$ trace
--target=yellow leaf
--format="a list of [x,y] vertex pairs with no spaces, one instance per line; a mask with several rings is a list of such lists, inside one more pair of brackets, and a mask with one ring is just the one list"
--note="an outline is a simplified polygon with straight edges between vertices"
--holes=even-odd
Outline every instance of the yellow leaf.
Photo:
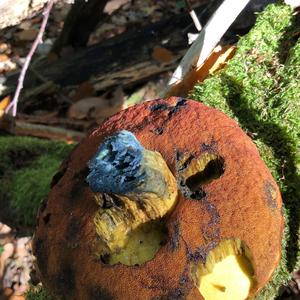
[[4,111],[9,104],[11,100],[11,97],[9,96],[7,96],[1,100],[0,103],[0,112],[1,110]]

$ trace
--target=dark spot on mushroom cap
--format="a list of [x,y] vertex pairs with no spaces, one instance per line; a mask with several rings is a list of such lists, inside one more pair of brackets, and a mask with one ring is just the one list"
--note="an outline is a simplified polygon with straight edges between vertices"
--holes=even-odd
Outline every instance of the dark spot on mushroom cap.
[[80,229],[82,228],[83,224],[82,220],[81,220],[76,217],[72,217],[69,222],[69,223],[66,228],[66,235],[65,233],[66,238],[70,241],[73,241],[78,238],[78,236],[81,231]]
[[217,239],[220,235],[220,229],[214,225],[213,225],[210,223],[202,229],[202,233],[204,238],[207,240],[213,240]]
[[204,263],[208,254],[208,252],[206,248],[198,247],[195,252],[189,252],[187,256],[189,261],[196,262],[202,262]]
[[188,293],[193,287],[193,283],[190,279],[189,272],[189,266],[186,266],[186,267],[181,275],[180,275],[177,287],[171,290],[166,294],[160,297],[157,297],[153,299],[165,300],[182,299],[186,299],[186,296]]
[[69,296],[64,299],[69,299],[73,297],[68,298],[71,294],[72,296],[73,291],[75,288],[75,273],[73,269],[70,264],[66,263],[64,263],[60,269],[59,273],[54,278],[54,282],[56,289],[59,293],[60,294],[64,296]]
[[173,290],[168,293],[168,294],[158,298],[154,298],[153,300],[176,300],[185,299],[185,294],[183,290],[179,288],[177,288]]
[[194,252],[191,252],[188,248],[186,249],[187,253],[187,257],[190,262],[194,262],[199,263],[197,262],[205,263],[207,256],[210,250],[214,249],[218,244],[218,242],[214,241],[209,243],[208,244],[208,245],[202,247],[198,247]]
[[264,189],[268,206],[273,210],[275,210],[277,207],[276,199],[277,195],[276,194],[276,190],[274,186],[268,181],[267,180],[264,184]]
[[102,287],[98,286],[90,288],[89,292],[88,296],[89,295],[88,299],[93,300],[113,300],[114,298],[109,292],[108,290]]
[[50,187],[52,188],[58,183],[65,173],[67,169],[67,166],[66,166],[62,168],[60,168],[60,169],[53,177],[51,183],[50,182]]
[[169,105],[165,103],[159,103],[155,104],[151,106],[150,107],[150,111],[152,112],[161,110],[165,110],[170,107],[169,106]]
[[218,150],[216,149],[217,147],[216,142],[211,142],[213,143],[205,144],[207,143],[202,143],[200,146],[200,151],[203,152],[209,152],[214,153]]
[[177,250],[179,246],[180,232],[180,226],[179,222],[176,221],[175,220],[171,226],[170,241],[170,245],[169,243],[172,252]]
[[169,112],[168,113],[168,119],[170,119],[175,113],[179,112],[182,108],[183,107],[186,105],[187,105],[187,100],[182,98],[179,98],[177,101],[176,105],[174,107],[170,108]]
[[159,135],[163,134],[164,130],[162,127],[160,127],[156,128],[153,132],[154,134]]
[[49,214],[48,212],[43,218],[44,224],[47,225],[49,223],[51,216],[50,212]]
[[178,185],[181,192],[186,199],[193,200],[200,200],[206,197],[206,194],[204,190],[200,188],[194,191],[191,191],[183,179],[180,179]]
[[87,167],[78,172],[73,176],[73,185],[70,193],[71,197],[68,198],[73,201],[79,199],[81,199],[83,193],[85,189],[88,185],[85,179],[89,172],[88,168]]
[[210,214],[211,218],[210,222],[207,224],[211,226],[213,225],[216,225],[220,223],[220,216],[218,211],[215,205],[210,202],[209,202],[207,198],[205,198],[202,202],[205,206],[205,208],[208,212]]
[[33,246],[34,253],[33,253],[36,257],[38,267],[41,273],[45,276],[46,276],[47,272],[47,267],[48,261],[47,256],[47,248],[46,248],[43,240],[41,239],[36,239]]

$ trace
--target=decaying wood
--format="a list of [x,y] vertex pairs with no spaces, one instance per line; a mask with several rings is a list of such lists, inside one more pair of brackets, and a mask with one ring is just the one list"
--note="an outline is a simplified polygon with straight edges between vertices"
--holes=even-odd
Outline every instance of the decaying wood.
[[30,136],[46,138],[55,140],[72,141],[80,141],[85,135],[84,133],[72,130],[68,130],[63,128],[56,127],[43,125],[39,124],[34,124],[28,123],[21,121],[16,121],[15,128],[15,134],[21,136]]
[[48,1],[49,0],[17,0],[19,1],[13,0],[0,0],[0,29],[15,25],[19,23],[23,20],[31,17],[35,14],[41,10]]
[[[188,47],[187,32],[196,31],[188,13],[177,15],[140,28],[135,28],[115,37],[90,47],[83,49],[77,51],[73,54],[51,62],[46,61],[35,64],[34,69],[45,81],[50,81],[61,86],[74,85],[79,84],[85,81],[89,81],[96,86],[97,90],[104,90],[116,86],[130,87],[139,82],[144,82],[148,79],[162,72],[169,70],[174,70],[178,64],[178,61]],[[237,28],[239,34],[245,33],[253,23],[255,19],[246,27],[241,29],[241,24],[245,16],[233,24],[222,40],[226,45],[228,38],[232,42],[237,36]],[[153,49],[158,46],[163,47],[171,51],[174,59],[167,63],[163,63],[159,62],[152,57]],[[195,9],[201,23],[205,24],[216,7],[206,3],[204,5]],[[25,77],[24,88],[26,89],[35,87],[41,84],[41,80],[29,69],[30,76]],[[6,88],[2,95],[11,93],[15,87],[18,73],[12,73],[7,75],[7,80],[5,84]]]
[[[89,80],[96,85],[98,90],[107,88],[118,85],[128,86],[139,81],[144,81],[148,78],[164,71],[173,69],[177,64],[183,52],[188,46],[187,38],[185,28],[193,29],[192,21],[188,13],[166,19],[156,23],[148,25],[139,29],[135,28],[120,35],[93,46],[77,51],[72,55],[50,62],[46,61],[33,67],[44,78],[62,86],[78,84],[85,81]],[[167,63],[160,63],[152,58],[153,49],[158,46],[164,47],[173,53],[174,59]],[[24,88],[31,88],[40,84],[40,80],[31,73],[32,76],[26,76],[24,83]],[[15,87],[18,73],[8,75],[6,85],[8,88],[5,93],[10,93]],[[207,14],[199,15],[201,22],[207,20]],[[204,9],[200,7],[197,11],[200,12]]]
[[40,115],[38,115],[18,114],[18,118],[22,121],[27,123],[36,124],[40,124],[53,127],[62,127],[67,129],[70,130],[82,132],[86,132],[92,126],[93,122],[92,120],[75,120],[73,119],[60,117],[56,116],[58,112],[53,112],[55,113],[50,113],[45,116],[45,115],[38,116]]

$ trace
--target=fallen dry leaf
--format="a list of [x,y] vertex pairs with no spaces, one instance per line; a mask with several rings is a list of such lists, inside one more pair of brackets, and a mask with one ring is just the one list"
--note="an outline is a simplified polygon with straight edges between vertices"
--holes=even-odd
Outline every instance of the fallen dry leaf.
[[25,30],[15,33],[15,37],[17,40],[24,41],[32,41],[36,38],[38,31],[35,29],[27,29],[29,30]]
[[155,46],[153,50],[151,55],[153,59],[159,62],[160,63],[169,63],[173,61],[174,60],[174,56],[172,52],[169,50],[163,47],[157,46]]
[[3,98],[0,102],[0,112],[5,110],[9,104],[11,100],[11,97],[9,96],[7,96]]
[[4,54],[0,54],[0,62],[3,62],[8,60],[10,58],[8,56]]
[[88,118],[90,114],[91,110],[92,110],[96,108],[102,108],[106,106],[107,106],[105,98],[97,97],[89,97],[91,98],[86,98],[82,99],[71,105],[68,111],[68,117],[75,119],[81,119]]
[[68,113],[68,117],[75,119],[80,119],[93,118],[97,123],[101,123],[104,119],[116,113],[122,109],[124,104],[124,97],[123,92],[121,88],[117,88],[113,93],[112,97],[108,98],[106,96],[98,97],[93,97],[82,99],[70,106]]
[[130,0],[110,0],[112,1],[108,1],[108,2],[104,8],[104,12],[110,15],[115,11],[121,7],[121,6],[130,2]]
[[82,99],[87,98],[93,97],[95,95],[95,91],[94,87],[92,83],[88,81],[81,83],[78,87],[75,92],[75,94],[72,98],[73,101],[76,102]]
[[1,42],[0,45],[0,52],[3,53],[8,51],[10,47],[8,47],[10,46],[6,43]]

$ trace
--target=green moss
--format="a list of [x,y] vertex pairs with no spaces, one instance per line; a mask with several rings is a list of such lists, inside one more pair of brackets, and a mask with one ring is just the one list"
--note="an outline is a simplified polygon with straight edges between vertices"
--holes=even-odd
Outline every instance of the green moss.
[[33,138],[23,137],[0,137],[0,205],[1,210],[16,222],[20,225],[26,225],[31,226],[35,224],[35,220],[38,207],[40,203],[47,195],[50,189],[50,183],[52,178],[62,161],[69,153],[74,146],[61,142],[57,142]]
[[190,97],[222,111],[236,120],[257,146],[262,157],[280,186],[284,202],[286,228],[283,241],[283,249],[281,262],[270,282],[260,293],[256,299],[273,299],[278,293],[279,287],[287,282],[290,272],[300,266],[299,237],[300,209],[298,204],[300,197],[300,155],[299,150],[300,130],[300,41],[293,37],[299,25],[290,7],[282,4],[272,4],[259,16],[253,29],[244,37],[240,39],[235,56],[231,59],[226,68],[196,86]]
[[25,299],[28,300],[51,300],[53,299],[49,294],[47,290],[41,286],[37,286],[39,287],[31,287],[27,293],[25,295]]

